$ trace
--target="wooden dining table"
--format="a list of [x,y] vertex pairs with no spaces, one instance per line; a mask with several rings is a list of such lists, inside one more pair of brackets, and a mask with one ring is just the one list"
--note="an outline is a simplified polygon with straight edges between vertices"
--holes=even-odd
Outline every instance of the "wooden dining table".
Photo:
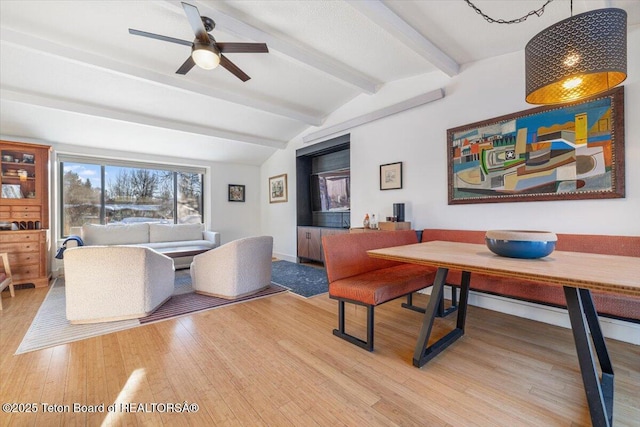
[[[545,282],[563,287],[580,367],[593,426],[611,426],[613,417],[614,372],[591,295],[592,290],[640,298],[640,258],[586,253],[555,251],[545,258],[531,259],[520,259],[503,257],[493,254],[485,245],[438,241],[378,249],[367,251],[371,257],[436,267],[437,271],[413,356],[413,366],[421,367],[453,343],[464,334],[471,274],[480,273],[503,277]],[[438,309],[449,269],[462,270],[462,277],[458,306],[456,327],[447,334],[428,346],[432,328]],[[601,376],[596,367],[596,355],[600,366]],[[595,357],[590,342],[595,350]]]

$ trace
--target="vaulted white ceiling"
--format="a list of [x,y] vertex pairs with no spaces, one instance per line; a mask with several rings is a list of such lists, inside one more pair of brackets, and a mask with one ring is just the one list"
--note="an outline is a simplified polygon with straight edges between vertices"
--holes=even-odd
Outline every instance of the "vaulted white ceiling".
[[[252,78],[244,83],[221,67],[208,71],[195,67],[186,76],[174,73],[190,54],[190,47],[128,34],[131,28],[191,41],[194,37],[180,2],[163,0],[135,1],[67,1],[1,0],[0,5],[0,134],[68,144],[258,165],[300,133],[321,126],[327,116],[360,95],[372,97],[384,86],[399,80],[428,74],[439,81],[456,76],[463,64],[521,50],[533,35],[550,25],[570,16],[570,0],[554,0],[541,17],[533,16],[523,23],[512,25],[489,24],[462,0],[385,1],[377,0],[293,1],[264,0],[248,1],[188,1],[217,23],[211,34],[220,42],[266,42],[270,53],[230,53],[226,56]],[[493,18],[514,19],[541,7],[545,1],[475,0],[476,5]],[[640,25],[640,2],[636,0],[575,0],[573,14],[604,7],[621,7],[628,12],[628,26]]]

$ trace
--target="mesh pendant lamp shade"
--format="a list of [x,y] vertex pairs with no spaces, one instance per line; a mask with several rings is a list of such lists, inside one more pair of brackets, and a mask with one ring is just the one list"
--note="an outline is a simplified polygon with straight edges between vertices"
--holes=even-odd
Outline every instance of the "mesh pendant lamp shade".
[[562,103],[586,97],[609,90],[625,80],[627,68],[627,15],[624,10],[615,8],[606,8],[579,14],[559,22],[542,31],[530,40],[525,49],[526,85],[526,102],[533,104],[551,104]]

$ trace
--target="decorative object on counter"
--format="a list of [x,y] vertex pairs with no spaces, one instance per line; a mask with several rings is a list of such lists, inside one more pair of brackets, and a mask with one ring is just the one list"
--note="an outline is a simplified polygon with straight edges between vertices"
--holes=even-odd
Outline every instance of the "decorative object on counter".
[[366,229],[370,228],[370,219],[368,213],[366,213],[364,218],[363,223],[364,228]]
[[228,201],[233,202],[245,202],[245,185],[229,184],[228,187]]
[[485,239],[488,248],[496,254],[501,256],[515,258],[533,259],[545,257],[552,253],[555,248],[557,240],[556,234],[547,231],[507,230],[490,230],[486,232]]
[[13,199],[19,199],[23,198],[23,196],[21,190],[20,185],[14,184],[2,184],[2,198]]
[[287,174],[283,174],[275,176],[269,178],[269,203],[280,203],[288,201],[287,182]]
[[405,220],[405,204],[403,203],[394,203],[393,206],[393,214],[395,218],[395,221],[400,222],[404,222]]
[[624,85],[599,96],[559,106],[544,106],[499,117],[447,130],[448,176],[448,204],[455,204],[591,199],[625,198],[624,111]]
[[402,187],[402,162],[393,163],[380,165],[380,190],[401,189]]
[[373,229],[377,229],[378,227],[378,222],[376,218],[375,214],[372,214],[370,222],[370,228]]

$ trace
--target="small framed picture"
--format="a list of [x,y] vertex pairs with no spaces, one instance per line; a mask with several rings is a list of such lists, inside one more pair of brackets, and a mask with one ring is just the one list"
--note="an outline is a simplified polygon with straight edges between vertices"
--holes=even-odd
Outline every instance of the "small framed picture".
[[24,153],[22,156],[22,162],[25,163],[33,164],[34,162],[34,156],[35,155],[31,154]]
[[287,174],[284,174],[275,176],[269,178],[269,203],[280,203],[288,201],[287,182]]
[[393,163],[380,165],[380,190],[402,189],[402,162]]
[[228,187],[228,201],[233,202],[245,202],[245,185],[229,184]]

